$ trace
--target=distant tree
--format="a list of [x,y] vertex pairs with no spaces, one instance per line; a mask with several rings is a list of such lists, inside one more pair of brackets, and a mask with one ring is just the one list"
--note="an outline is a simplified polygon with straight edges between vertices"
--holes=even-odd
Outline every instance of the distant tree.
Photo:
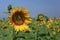
[[8,12],[9,14],[12,8],[12,5],[8,5]]

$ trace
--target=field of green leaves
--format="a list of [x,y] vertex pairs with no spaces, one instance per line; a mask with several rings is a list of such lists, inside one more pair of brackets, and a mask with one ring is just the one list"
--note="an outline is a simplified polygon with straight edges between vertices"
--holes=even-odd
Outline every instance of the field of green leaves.
[[[20,32],[18,32],[14,31],[14,30],[10,24],[9,24],[7,19],[3,21],[4,20],[0,20],[0,40],[60,40],[60,19],[58,18],[52,18],[54,19],[50,18],[52,19],[50,20],[47,19],[51,19],[49,18],[45,16],[44,15],[43,21],[37,20],[39,19],[32,18],[32,22],[28,24],[29,27],[31,31],[23,32],[18,31]],[[49,25],[50,22],[51,25]],[[41,14],[40,13],[40,15],[41,15]],[[49,22],[48,23],[48,21],[49,21]]]

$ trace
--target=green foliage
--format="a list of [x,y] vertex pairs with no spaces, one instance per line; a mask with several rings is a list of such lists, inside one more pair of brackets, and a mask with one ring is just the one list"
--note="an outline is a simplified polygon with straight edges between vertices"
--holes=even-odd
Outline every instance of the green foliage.
[[[60,19],[57,19],[55,16],[52,20],[54,21],[51,23],[49,22],[51,24],[52,27],[51,28],[48,28],[46,25],[47,25],[49,19],[50,18],[41,13],[39,14],[38,15],[36,19],[35,18],[32,18],[32,20],[31,23],[28,24],[29,27],[31,31],[28,32],[21,32],[21,31],[17,32],[13,29],[13,27],[8,23],[8,19],[3,18],[3,20],[0,20],[0,40],[60,40]],[[11,10],[12,9],[12,5],[8,5],[7,9],[8,8],[8,12],[4,12],[6,14],[10,13]],[[17,21],[20,21],[22,18],[20,17],[20,15],[18,15],[16,16]],[[42,21],[45,21],[46,22],[46,24],[42,24],[42,25],[40,25]],[[58,29],[54,30],[54,28],[59,28],[59,32]],[[43,17],[39,17],[39,16],[43,16]],[[37,22],[36,24],[35,22]],[[41,20],[41,19],[43,19]],[[4,27],[6,27],[4,28]],[[21,15],[22,16],[22,15]],[[27,19],[27,18],[26,18]],[[6,26],[5,26],[6,25]]]
[[[57,23],[53,22],[52,23],[52,28],[47,28],[46,24],[41,25],[37,25],[41,23],[38,21],[37,21],[36,25],[35,23],[36,19],[32,18],[32,23],[28,24],[28,26],[29,26],[31,31],[29,32],[19,32],[21,31],[17,32],[16,32],[8,22],[8,20],[4,21],[0,20],[0,40],[60,40],[60,31],[58,32],[54,31],[54,28],[60,28],[60,23],[58,21]],[[5,24],[6,26],[7,24],[7,28],[5,29],[1,28],[3,27],[3,21]],[[45,22],[47,20],[48,22],[48,17],[45,16],[44,18]],[[54,21],[54,20],[53,19],[53,21]]]

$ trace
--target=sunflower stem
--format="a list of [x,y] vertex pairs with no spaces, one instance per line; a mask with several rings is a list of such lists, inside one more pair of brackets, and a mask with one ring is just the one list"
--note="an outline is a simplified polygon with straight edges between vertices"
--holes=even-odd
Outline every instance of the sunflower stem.
[[35,40],[37,40],[37,32],[35,32]]
[[15,35],[16,37],[14,29],[14,27],[13,30],[13,40],[15,40]]

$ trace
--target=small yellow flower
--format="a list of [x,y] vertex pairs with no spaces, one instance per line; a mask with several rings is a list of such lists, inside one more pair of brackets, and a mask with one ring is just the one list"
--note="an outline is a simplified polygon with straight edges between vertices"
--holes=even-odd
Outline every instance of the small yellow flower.
[[47,28],[51,28],[51,23],[49,23],[45,26],[47,26]]
[[41,23],[38,23],[38,26],[41,26],[47,23],[43,20],[44,21],[38,21]]
[[53,21],[50,17],[48,20],[49,23],[52,23]]
[[8,18],[9,22],[13,27],[15,30],[16,31],[27,31],[28,30],[29,32],[30,28],[26,25],[31,22],[31,19],[29,15],[29,11],[25,8],[13,8]]
[[54,31],[59,32],[60,32],[60,28],[54,28]]
[[3,24],[2,27],[2,29],[7,29],[7,25]]
[[40,22],[43,24],[47,24],[46,23],[44,20]]
[[56,33],[57,32],[52,32],[52,36],[53,34],[55,37]]
[[43,16],[39,16],[39,19],[42,20],[43,20]]

